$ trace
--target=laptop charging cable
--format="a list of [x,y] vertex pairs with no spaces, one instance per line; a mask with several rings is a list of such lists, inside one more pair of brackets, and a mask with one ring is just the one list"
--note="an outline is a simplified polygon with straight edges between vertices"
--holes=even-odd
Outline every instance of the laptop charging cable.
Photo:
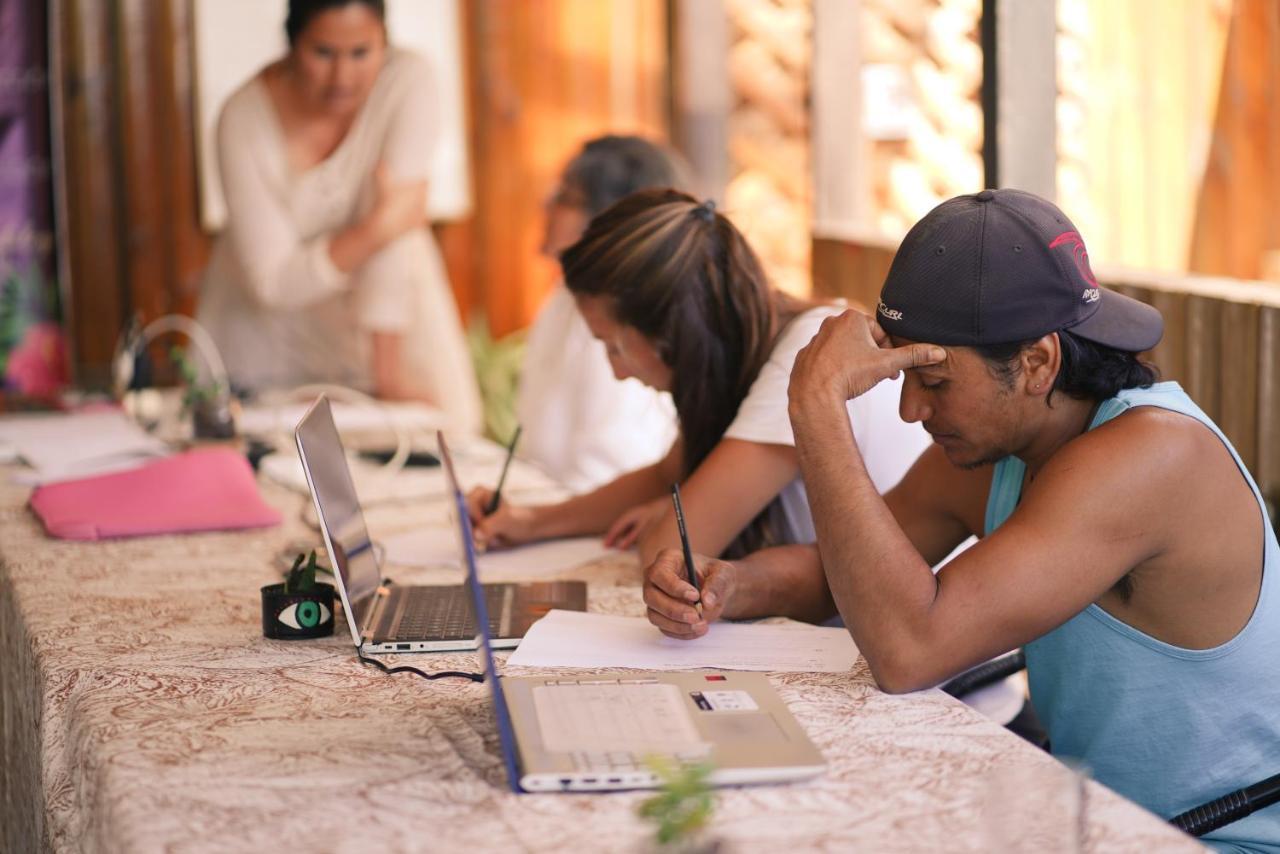
[[485,680],[483,674],[471,672],[453,671],[441,671],[428,673],[415,667],[404,665],[390,666],[378,659],[366,656],[357,649],[357,657],[360,662],[369,665],[373,665],[387,674],[392,675],[406,672],[414,674],[428,680],[433,680],[450,677],[467,679],[474,682],[481,683]]

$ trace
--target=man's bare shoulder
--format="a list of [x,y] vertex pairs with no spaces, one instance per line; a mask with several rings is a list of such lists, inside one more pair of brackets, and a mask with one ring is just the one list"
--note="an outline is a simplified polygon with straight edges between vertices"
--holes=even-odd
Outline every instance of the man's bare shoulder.
[[1152,469],[1159,466],[1179,466],[1166,474],[1178,478],[1205,465],[1215,466],[1221,463],[1224,450],[1221,442],[1209,428],[1191,416],[1154,406],[1139,406],[1131,409],[1079,437],[1062,448],[1050,461],[1049,466],[1078,465],[1128,468],[1137,467],[1152,477],[1159,477],[1161,473]]
[[1192,417],[1156,407],[1136,407],[1067,443],[1051,457],[1026,491],[1023,503],[1046,508],[1068,502],[1075,517],[1104,521],[1120,536],[1126,518],[1141,519],[1139,526],[1148,536],[1163,525],[1157,519],[1173,520],[1206,493],[1201,487],[1209,482],[1238,483],[1240,479],[1223,446],[1211,430]]

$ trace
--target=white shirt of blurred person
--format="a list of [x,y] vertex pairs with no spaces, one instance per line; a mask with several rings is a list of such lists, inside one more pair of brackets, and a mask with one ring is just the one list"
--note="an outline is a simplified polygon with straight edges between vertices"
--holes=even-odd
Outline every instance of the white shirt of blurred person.
[[291,1],[286,26],[291,49],[235,91],[222,108],[217,129],[218,163],[229,216],[203,279],[197,318],[215,339],[235,386],[250,392],[317,382],[342,384],[395,400],[422,400],[444,411],[453,430],[479,431],[483,419],[478,387],[445,270],[426,223],[427,170],[439,123],[431,69],[420,56],[388,46],[381,1]]
[[[811,338],[825,317],[842,312],[841,307],[809,305],[770,288],[757,259],[738,230],[710,204],[670,189],[636,192],[594,218],[580,241],[561,255],[567,283],[592,333],[604,343],[615,372],[672,393],[681,432],[662,460],[623,475],[589,493],[554,504],[523,506],[504,501],[492,515],[484,512],[493,493],[480,487],[467,496],[478,541],[498,547],[549,538],[604,533],[611,543],[629,520],[642,562],[649,563],[660,549],[680,546],[670,498],[671,483],[681,482],[691,545],[707,554],[745,555],[770,545],[813,542],[814,535],[787,413],[788,376],[797,351]],[[877,448],[873,475],[880,489],[892,488],[929,441],[922,428],[897,418],[897,388],[888,385],[883,392],[849,408],[851,430]],[[776,591],[779,601],[760,605],[769,614],[785,613],[787,591]],[[631,514],[639,509],[646,517],[638,522]]]
[[[633,378],[618,378],[610,364],[603,344],[593,336],[563,282],[557,282],[529,330],[516,403],[516,414],[523,429],[520,454],[575,493],[587,492],[625,473],[658,461],[670,447],[676,435],[675,409],[668,394],[651,388]],[[558,262],[560,253],[581,238],[592,216],[639,189],[683,185],[682,170],[669,152],[641,137],[611,135],[589,140],[567,165],[556,190],[547,203],[541,254]]]

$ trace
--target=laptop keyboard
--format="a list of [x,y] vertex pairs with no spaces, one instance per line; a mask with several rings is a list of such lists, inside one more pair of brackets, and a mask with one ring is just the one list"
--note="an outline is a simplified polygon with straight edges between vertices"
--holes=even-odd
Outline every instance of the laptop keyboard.
[[[395,640],[449,640],[474,638],[477,634],[468,591],[465,587],[443,588],[418,587],[407,589],[408,600],[394,634]],[[507,605],[507,585],[484,586],[490,633],[495,637],[500,636],[504,609]]]

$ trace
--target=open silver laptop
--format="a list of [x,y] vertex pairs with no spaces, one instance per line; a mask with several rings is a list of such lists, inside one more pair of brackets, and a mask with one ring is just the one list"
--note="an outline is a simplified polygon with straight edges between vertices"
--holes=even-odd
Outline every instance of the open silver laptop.
[[657,756],[680,763],[705,762],[712,766],[711,782],[718,785],[782,782],[810,778],[825,771],[825,761],[773,689],[766,674],[711,671],[671,672],[613,671],[578,677],[498,677],[488,628],[488,599],[479,581],[470,522],[444,437],[438,443],[456,505],[471,601],[481,635],[476,640],[486,678],[491,688],[504,759],[512,788],[519,792],[594,791],[657,787],[660,782],[647,760]]
[[[466,586],[395,585],[384,580],[372,546],[328,400],[323,395],[313,403],[295,429],[295,439],[341,599],[354,643],[365,653],[465,650],[475,648],[477,631]],[[490,622],[485,628],[494,637],[494,646],[515,647],[530,625],[552,608],[586,610],[586,584],[564,581],[521,584],[483,584]]]

